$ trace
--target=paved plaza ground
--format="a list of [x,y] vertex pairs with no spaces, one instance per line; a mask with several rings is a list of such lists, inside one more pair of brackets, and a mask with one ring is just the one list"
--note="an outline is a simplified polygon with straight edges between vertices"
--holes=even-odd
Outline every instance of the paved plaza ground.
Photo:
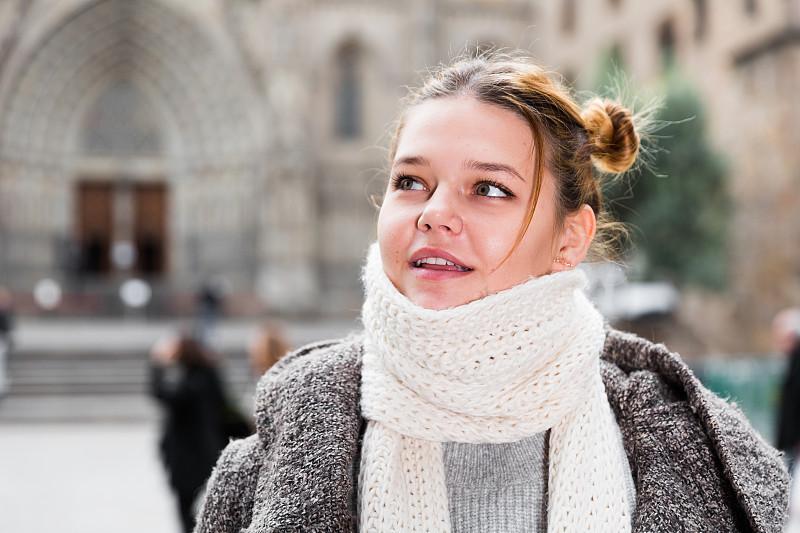
[[7,533],[165,533],[179,533],[179,527],[172,497],[157,455],[157,429],[155,423],[42,423],[16,424],[0,425],[0,531]]

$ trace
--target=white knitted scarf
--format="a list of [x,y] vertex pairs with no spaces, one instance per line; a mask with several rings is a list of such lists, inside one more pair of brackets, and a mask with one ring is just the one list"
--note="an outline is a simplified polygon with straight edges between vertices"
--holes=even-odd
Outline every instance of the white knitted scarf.
[[605,336],[602,317],[581,291],[587,280],[582,272],[572,271],[547,275],[447,311],[423,309],[399,293],[383,271],[378,245],[372,245],[363,274],[366,291],[362,317],[367,334],[362,371],[361,411],[368,421],[363,443],[359,479],[360,530],[368,532],[451,532],[441,442],[494,443],[515,441],[551,428],[549,461],[548,532],[631,531],[621,439],[599,373],[599,358]]

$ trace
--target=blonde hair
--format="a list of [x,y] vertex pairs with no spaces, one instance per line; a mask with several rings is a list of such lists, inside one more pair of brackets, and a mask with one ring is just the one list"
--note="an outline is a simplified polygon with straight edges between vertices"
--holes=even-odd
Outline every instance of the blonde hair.
[[281,324],[274,322],[266,322],[261,324],[250,340],[248,348],[248,354],[253,371],[255,375],[261,376],[268,370],[289,351],[290,345],[287,340],[284,328]]
[[517,240],[517,245],[527,230],[537,204],[545,168],[554,177],[556,192],[556,225],[563,223],[565,217],[589,204],[597,218],[597,233],[590,250],[592,257],[611,258],[617,254],[615,243],[626,234],[623,224],[615,222],[603,208],[604,201],[599,179],[602,175],[623,173],[635,163],[639,152],[640,139],[632,112],[610,99],[593,98],[583,109],[553,74],[522,53],[509,54],[490,51],[475,57],[459,57],[452,64],[441,66],[431,71],[424,83],[405,97],[389,148],[389,162],[393,161],[408,110],[428,100],[468,96],[513,112],[528,122],[533,136],[535,164],[534,189],[527,216]]

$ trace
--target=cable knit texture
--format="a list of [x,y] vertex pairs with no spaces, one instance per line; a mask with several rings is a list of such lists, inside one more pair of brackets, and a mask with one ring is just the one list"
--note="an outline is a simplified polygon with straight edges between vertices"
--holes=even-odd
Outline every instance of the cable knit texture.
[[436,311],[419,307],[400,294],[383,272],[377,243],[371,247],[364,273],[366,296],[362,314],[367,336],[362,370],[361,410],[368,423],[363,442],[359,484],[361,529],[368,532],[413,531],[451,531],[442,455],[442,442],[487,443],[513,442],[551,428],[548,489],[548,530],[564,532],[596,530],[615,532],[631,530],[630,504],[626,495],[621,437],[607,399],[599,369],[599,358],[606,336],[602,317],[583,294],[585,275],[576,270],[531,279],[512,288],[451,309]]

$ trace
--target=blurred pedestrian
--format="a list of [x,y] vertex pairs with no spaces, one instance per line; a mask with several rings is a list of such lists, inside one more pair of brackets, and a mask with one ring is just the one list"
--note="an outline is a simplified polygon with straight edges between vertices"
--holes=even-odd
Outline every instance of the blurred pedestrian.
[[224,301],[227,291],[226,282],[221,276],[214,276],[206,281],[201,285],[196,298],[196,313],[195,336],[204,344],[208,346],[212,346],[217,325],[222,315]]
[[778,313],[773,320],[773,336],[775,348],[788,358],[787,370],[782,387],[777,424],[777,447],[785,453],[791,471],[800,452],[800,308],[789,308]]
[[176,495],[180,517],[184,532],[193,531],[195,519],[194,506],[195,500],[206,481],[220,452],[227,442],[221,422],[225,408],[225,398],[222,383],[214,361],[204,347],[187,334],[159,340],[151,350],[151,393],[163,407],[164,415],[160,446],[161,456],[167,471],[170,485]]
[[363,333],[307,346],[285,356],[260,382],[256,406],[258,433],[226,448],[210,481],[197,532],[279,531],[418,531],[543,532],[780,531],[786,516],[789,478],[778,452],[757,435],[742,414],[704,388],[676,353],[632,335],[611,329],[585,295],[586,275],[576,267],[592,251],[608,257],[608,225],[598,178],[625,171],[635,163],[639,147],[638,123],[623,105],[596,97],[581,107],[555,77],[524,55],[489,53],[476,58],[463,58],[430,73],[423,87],[410,91],[389,150],[390,175],[377,222],[377,242],[370,247],[364,269]]
[[290,350],[290,345],[287,339],[285,328],[282,324],[276,321],[268,321],[259,325],[259,326],[251,337],[248,344],[248,356],[252,372],[255,377],[259,378]]
[[13,299],[10,292],[4,287],[0,285],[0,398],[4,396],[8,391],[9,381],[7,375],[7,363],[12,347],[13,313]]

